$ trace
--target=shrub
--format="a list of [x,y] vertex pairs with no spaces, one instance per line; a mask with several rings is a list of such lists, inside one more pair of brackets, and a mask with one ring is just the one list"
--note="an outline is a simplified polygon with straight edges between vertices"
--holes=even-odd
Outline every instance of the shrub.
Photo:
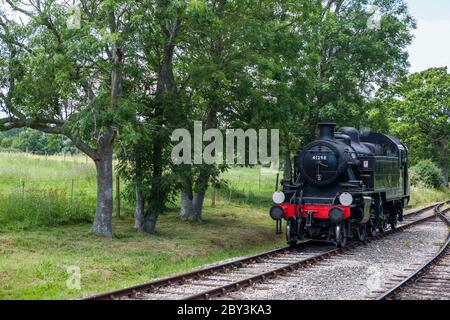
[[410,169],[410,179],[411,185],[420,187],[421,186],[433,188],[440,188],[443,184],[443,179],[441,171],[431,160],[422,160]]
[[9,137],[3,137],[1,143],[0,142],[0,147],[4,148],[8,149],[6,148],[11,148],[13,142],[13,138]]

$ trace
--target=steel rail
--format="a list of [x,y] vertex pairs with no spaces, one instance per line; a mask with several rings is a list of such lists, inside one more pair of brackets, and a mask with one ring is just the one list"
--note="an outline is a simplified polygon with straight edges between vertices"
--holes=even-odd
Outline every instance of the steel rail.
[[[84,298],[83,300],[113,300],[125,297],[131,298],[138,293],[145,292],[149,293],[161,288],[176,284],[182,284],[189,280],[197,278],[201,276],[205,276],[242,267],[246,264],[256,263],[265,258],[270,258],[283,253],[291,252],[294,249],[289,246],[272,250],[244,258],[196,270],[190,272],[155,280],[142,284],[113,291],[95,295]],[[352,244],[345,248],[340,248],[331,250],[308,259],[302,260],[310,263],[315,260],[318,261],[328,256],[333,255],[337,252],[344,252],[356,246],[356,244]],[[430,210],[438,204],[432,204],[416,210],[404,216],[405,217],[414,216]],[[378,239],[384,236],[382,235],[378,235],[366,240],[367,243],[374,239]],[[385,233],[386,235],[390,234],[391,229]],[[398,227],[398,232],[404,228]],[[250,280],[245,278],[244,282]],[[192,296],[188,298],[193,298],[196,296]],[[273,273],[273,271],[268,273]]]
[[151,290],[152,291],[159,288],[178,283],[181,284],[187,280],[197,278],[198,276],[209,275],[217,272],[229,270],[233,268],[238,268],[243,265],[249,263],[253,263],[261,259],[272,257],[276,255],[285,253],[293,250],[291,247],[287,246],[281,248],[272,250],[241,259],[239,259],[209,267],[196,270],[190,272],[168,277],[162,278],[142,284],[110,292],[94,295],[86,298],[83,300],[113,300],[121,297],[133,295],[139,292],[147,291]]
[[[394,300],[398,297],[399,293],[406,289],[420,278],[425,274],[433,267],[439,264],[443,257],[449,252],[450,248],[450,220],[444,215],[449,212],[450,212],[450,208],[442,210],[444,203],[436,207],[435,211],[437,216],[439,216],[446,224],[449,228],[447,239],[438,252],[432,257],[428,260],[409,276],[402,281],[398,284],[377,297],[377,300]],[[450,203],[448,200],[447,204]]]
[[[344,248],[337,248],[317,255],[310,258],[303,259],[285,266],[238,281],[206,291],[188,297],[183,300],[207,300],[225,295],[227,293],[237,291],[245,287],[249,287],[256,283],[265,281],[267,279],[272,279],[278,276],[283,275],[301,268],[309,266],[333,256],[336,256],[352,250],[359,247],[367,245],[372,242],[386,237],[393,234],[401,232],[414,226],[432,219],[436,216],[432,215],[397,227],[376,235],[364,241],[355,242]],[[438,204],[436,205],[430,206],[417,210],[417,212],[411,213],[414,215],[428,211],[442,204]]]

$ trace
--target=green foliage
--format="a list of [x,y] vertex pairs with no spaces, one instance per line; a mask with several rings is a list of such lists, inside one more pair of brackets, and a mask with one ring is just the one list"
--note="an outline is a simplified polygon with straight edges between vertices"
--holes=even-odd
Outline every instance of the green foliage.
[[381,100],[385,107],[391,133],[399,138],[408,145],[410,152],[410,159],[413,164],[423,159],[431,159],[440,167],[444,177],[444,182],[448,184],[448,169],[450,165],[450,79],[447,68],[432,68],[424,71],[412,74],[404,79],[401,83],[391,86],[380,92]]
[[[23,24],[8,20],[10,27],[2,26],[0,60],[0,87],[6,94],[3,103],[13,114],[30,118],[67,119],[62,129],[69,136],[78,140],[85,150],[103,151],[101,145],[114,127],[119,129],[121,172],[129,187],[127,192],[132,199],[138,179],[148,206],[162,211],[167,202],[173,199],[181,185],[187,180],[194,191],[203,191],[211,183],[220,184],[219,177],[226,166],[173,166],[170,157],[171,146],[170,135],[175,128],[186,128],[192,132],[193,121],[200,120],[206,126],[223,130],[230,128],[281,128],[281,152],[289,152],[314,138],[318,121],[331,118],[341,125],[363,126],[371,121],[381,127],[380,106],[368,103],[376,88],[395,82],[407,71],[406,48],[411,41],[411,31],[415,24],[402,0],[374,0],[384,16],[379,29],[368,29],[367,24],[368,14],[365,6],[373,1],[366,0],[324,1],[273,0],[251,1],[154,1],[111,1],[102,1],[100,6],[82,6],[81,29],[67,28],[67,3],[50,1],[22,8],[38,18],[28,20]],[[43,141],[43,136],[27,133],[26,141],[15,142],[16,148],[58,150],[58,141]],[[12,16],[10,10],[2,9],[2,20]],[[111,84],[120,77],[117,92]],[[1,144],[14,145],[4,138]],[[111,99],[113,91],[118,93],[117,99]],[[14,75],[14,86],[9,82]]]
[[9,149],[11,148],[14,141],[14,138],[10,137],[2,137],[0,143],[0,147],[2,148]]
[[443,184],[443,179],[441,170],[430,160],[426,159],[428,160],[423,160],[419,161],[416,165],[410,168],[410,179],[411,185],[419,187],[440,188]]
[[50,155],[62,153],[74,154],[78,152],[71,141],[63,136],[59,135],[51,135],[32,129],[17,129],[12,135],[5,132],[0,132],[0,147],[6,149],[10,149],[38,154],[46,154]]

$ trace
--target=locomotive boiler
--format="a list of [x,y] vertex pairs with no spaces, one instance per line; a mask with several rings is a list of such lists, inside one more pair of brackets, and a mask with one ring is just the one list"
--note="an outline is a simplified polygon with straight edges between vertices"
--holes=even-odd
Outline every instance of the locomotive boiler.
[[389,228],[395,228],[397,221],[403,220],[403,210],[409,199],[408,162],[408,151],[406,146],[394,137],[380,133],[368,132],[361,134],[356,128],[345,127],[335,131],[335,123],[319,123],[320,138],[300,149],[294,159],[294,171],[288,179],[282,180],[282,190],[273,194],[274,204],[270,210],[270,216],[277,221],[277,228],[280,232],[282,219],[286,221],[286,236],[288,244],[293,245],[305,239],[333,241],[338,246],[346,246],[349,239],[355,238],[362,241],[368,236],[374,236],[378,231],[383,232]]

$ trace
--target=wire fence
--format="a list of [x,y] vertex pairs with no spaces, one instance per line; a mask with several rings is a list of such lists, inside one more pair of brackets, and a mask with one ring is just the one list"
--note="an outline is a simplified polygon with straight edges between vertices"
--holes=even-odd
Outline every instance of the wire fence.
[[28,150],[24,151],[10,148],[0,148],[0,153],[4,154],[8,154],[17,156],[19,155],[24,157],[40,159],[61,161],[66,162],[72,162],[83,163],[88,164],[90,160],[88,156],[81,153],[72,153],[68,152],[56,153],[49,153],[40,151],[36,151]]
[[[52,155],[24,153],[14,150],[0,151],[0,220],[21,221],[31,224],[54,224],[51,220],[61,223],[72,221],[84,221],[91,220],[95,211],[97,185],[94,165],[82,155]],[[207,188],[205,206],[215,206],[219,204],[232,204],[258,206],[269,206],[276,183],[276,173],[267,174],[256,168],[234,168],[222,175],[220,184]],[[114,175],[113,198],[115,215],[119,217],[124,214],[132,214],[134,207],[134,202],[128,202],[124,194],[125,188],[119,176]]]

